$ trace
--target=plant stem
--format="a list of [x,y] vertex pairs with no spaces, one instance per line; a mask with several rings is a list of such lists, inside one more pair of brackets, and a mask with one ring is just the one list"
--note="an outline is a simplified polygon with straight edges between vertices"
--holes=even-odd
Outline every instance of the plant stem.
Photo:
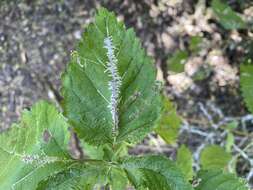
[[105,187],[105,190],[110,190],[111,189],[109,183],[107,183]]

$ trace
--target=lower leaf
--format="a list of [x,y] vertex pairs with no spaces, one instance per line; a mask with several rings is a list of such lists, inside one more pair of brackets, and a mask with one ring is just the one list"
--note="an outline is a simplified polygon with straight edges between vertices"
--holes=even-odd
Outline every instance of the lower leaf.
[[107,183],[107,179],[108,167],[101,162],[99,161],[94,161],[94,164],[76,164],[68,169],[62,172],[61,172],[54,176],[47,179],[48,180],[41,181],[36,190],[89,190],[93,190],[95,186],[103,186]]
[[7,131],[0,135],[0,190],[35,190],[39,182],[49,176],[53,175],[66,169],[74,162],[71,158],[68,152],[68,142],[70,135],[67,124],[61,114],[59,114],[55,107],[45,102],[40,102],[32,107],[31,111],[24,111],[21,121],[19,125],[13,125],[10,130]]
[[200,171],[198,175],[198,176],[200,183],[197,187],[196,190],[215,190],[213,189],[222,190],[249,190],[249,188],[247,186],[245,181],[240,178],[237,178],[234,174],[226,173],[221,170],[208,170],[206,171]]
[[122,164],[122,168],[124,168],[130,181],[135,187],[137,189],[141,189],[146,188],[150,190],[192,190],[191,185],[185,180],[183,175],[179,169],[178,169],[174,163],[165,157],[161,156],[145,156],[143,157],[132,157],[125,160]]

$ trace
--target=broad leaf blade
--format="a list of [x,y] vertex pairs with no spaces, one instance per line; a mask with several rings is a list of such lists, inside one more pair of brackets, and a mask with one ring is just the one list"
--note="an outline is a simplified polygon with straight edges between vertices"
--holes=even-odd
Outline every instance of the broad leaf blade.
[[[72,163],[67,149],[69,136],[68,127],[64,119],[57,111],[54,107],[44,102],[40,102],[33,107],[31,111],[24,111],[20,125],[15,125],[8,131],[0,135],[0,169],[1,167],[0,176],[0,189],[13,189],[18,190],[27,189],[31,190],[35,189],[39,181],[62,170]],[[47,139],[43,136],[45,132],[49,135]]]
[[185,176],[187,180],[192,180],[194,174],[193,169],[193,159],[192,154],[188,148],[184,145],[183,145],[178,149],[177,154],[177,158],[176,162],[179,169],[181,169],[182,172]]
[[41,181],[36,190],[82,190],[93,190],[95,186],[103,186],[106,184],[107,180],[108,167],[106,165],[99,161],[92,163],[87,162],[87,164],[85,163],[81,164],[77,164],[62,172],[57,174],[57,175],[50,177],[43,181]]
[[161,117],[156,128],[155,127],[155,132],[160,136],[161,136],[164,141],[169,144],[175,144],[178,136],[179,128],[180,130],[181,119],[178,115],[175,107],[171,101],[168,98],[164,97],[163,100],[163,109]]
[[183,175],[173,162],[162,156],[145,156],[143,157],[133,157],[126,160],[122,163],[122,168],[124,168],[127,173],[128,177],[130,181],[137,189],[146,188],[150,190],[190,190],[192,189],[191,185],[186,182]]
[[243,64],[240,67],[240,82],[242,94],[243,97],[247,107],[250,112],[253,113],[253,65]]
[[[63,105],[65,114],[77,132],[80,138],[84,139],[88,144],[98,145],[106,143],[113,143],[113,138],[118,142],[126,140],[129,141],[139,141],[150,131],[159,115],[160,109],[160,98],[155,83],[156,73],[153,65],[151,59],[147,57],[140,43],[132,29],[126,30],[124,25],[116,19],[115,15],[104,9],[100,9],[93,23],[88,26],[78,47],[78,51],[73,54],[72,59],[62,79],[63,83],[62,93],[64,98]],[[115,139],[112,133],[115,126],[110,107],[113,90],[108,87],[113,78],[108,72],[108,63],[107,50],[104,45],[105,39],[109,37],[112,43],[115,48],[112,48],[116,58],[118,74],[121,81],[121,85],[117,86],[120,92],[117,101],[118,130],[116,132],[117,136]]]
[[212,190],[216,189],[223,190],[249,190],[249,188],[247,186],[245,181],[241,179],[236,177],[234,174],[224,173],[223,171],[219,170],[211,170],[209,171],[200,171],[198,175],[199,180],[200,178],[200,183],[197,187],[196,190]]
[[128,182],[128,180],[126,175],[124,171],[117,168],[112,168],[110,172],[110,179],[111,189],[114,190],[126,190],[127,188],[126,189]]
[[203,169],[221,169],[221,168],[226,170],[228,167],[229,162],[232,158],[231,154],[226,152],[222,147],[216,145],[212,145],[203,149],[203,150],[201,153],[200,162]]

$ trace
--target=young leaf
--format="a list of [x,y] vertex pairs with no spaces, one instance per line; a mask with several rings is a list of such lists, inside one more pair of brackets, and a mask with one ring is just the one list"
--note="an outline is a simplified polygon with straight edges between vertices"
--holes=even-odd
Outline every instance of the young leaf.
[[62,94],[64,98],[63,105],[64,113],[67,117],[80,137],[90,144],[96,145],[117,143],[125,140],[130,142],[139,141],[151,130],[160,113],[160,99],[159,92],[156,88],[156,73],[151,60],[145,53],[141,46],[140,42],[132,29],[126,30],[124,25],[120,22],[118,22],[114,14],[104,9],[100,9],[93,23],[88,26],[78,47],[77,51],[73,53],[71,61],[65,73],[62,78],[63,83]]
[[244,21],[242,19],[236,12],[232,10],[230,6],[225,3],[221,2],[221,0],[213,0],[212,3],[212,8],[214,12],[217,17],[217,18],[220,23],[224,28],[229,30],[234,29],[242,29],[246,27],[246,25]]
[[150,190],[192,190],[191,185],[185,180],[183,175],[173,162],[166,158],[162,156],[146,156],[142,157],[132,157],[125,160],[122,164],[122,168],[124,168],[130,181],[135,187],[136,189],[147,188]]
[[182,145],[178,150],[177,154],[177,158],[176,162],[179,169],[181,169],[182,172],[185,176],[187,180],[192,180],[193,176],[193,160],[192,155],[189,149],[184,145]]
[[102,160],[104,156],[104,151],[102,146],[99,147],[90,145],[89,144],[84,142],[83,140],[81,143],[84,153],[84,157],[85,156],[91,159],[95,159]]
[[250,112],[253,113],[253,65],[243,64],[240,67],[240,82],[242,94],[243,97],[247,107]]
[[162,115],[155,130],[156,133],[163,138],[164,141],[169,144],[174,144],[176,141],[178,136],[178,132],[180,127],[181,122],[181,118],[177,115],[176,109],[172,102],[167,98],[164,97],[163,100],[163,108]]
[[212,170],[208,171],[200,171],[198,175],[198,176],[200,183],[197,187],[196,190],[215,190],[213,189],[222,190],[249,190],[249,188],[247,186],[245,181],[240,178],[237,178],[234,174],[224,173],[223,171],[219,170]]
[[45,102],[40,102],[32,107],[31,111],[24,111],[20,124],[12,126],[10,130],[0,135],[0,189],[7,189],[23,190],[25,189],[34,190],[39,182],[39,181],[65,169],[73,162],[70,158],[68,151],[68,141],[70,137],[70,134],[68,130],[68,126],[60,113],[51,105]]
[[212,145],[207,147],[201,152],[200,162],[202,167],[202,168],[207,170],[210,169],[227,169],[229,162],[230,161],[232,157],[231,154],[227,153],[222,147],[216,145]]

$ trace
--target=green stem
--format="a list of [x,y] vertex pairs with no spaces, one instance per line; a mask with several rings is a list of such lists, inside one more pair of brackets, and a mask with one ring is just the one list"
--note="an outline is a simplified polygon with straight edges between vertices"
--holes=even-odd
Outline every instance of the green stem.
[[109,183],[107,183],[105,187],[105,190],[110,190],[111,189]]

